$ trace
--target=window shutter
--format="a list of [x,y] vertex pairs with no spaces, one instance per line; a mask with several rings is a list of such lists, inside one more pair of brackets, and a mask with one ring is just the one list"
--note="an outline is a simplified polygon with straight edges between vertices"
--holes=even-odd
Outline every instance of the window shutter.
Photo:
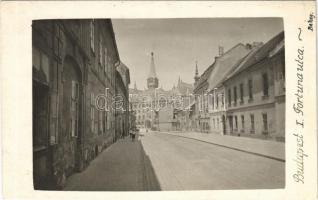
[[94,93],[91,93],[91,99],[90,97],[91,102],[91,106],[94,106],[94,101],[95,101],[94,97]]
[[91,113],[90,111],[91,117],[91,130],[94,134],[95,130],[93,129],[95,129],[94,125],[95,127],[94,120],[95,122],[94,115],[94,93],[91,93],[90,101],[91,107],[90,106],[91,110]]
[[90,41],[91,49],[94,53],[94,21],[91,21],[90,26]]
[[102,38],[100,35],[99,39],[100,37],[99,44],[99,61],[102,66],[103,57],[102,48]]
[[71,91],[71,95],[73,101],[76,97],[76,82],[72,80],[72,84],[71,88],[72,86]]
[[41,54],[39,50],[35,47],[33,45],[32,52],[32,57],[33,67],[34,67],[38,70],[40,70],[41,62]]
[[104,63],[105,61],[104,66],[104,72],[106,73],[107,72],[108,64],[108,53],[107,48],[105,48],[104,53],[105,54],[104,57]]

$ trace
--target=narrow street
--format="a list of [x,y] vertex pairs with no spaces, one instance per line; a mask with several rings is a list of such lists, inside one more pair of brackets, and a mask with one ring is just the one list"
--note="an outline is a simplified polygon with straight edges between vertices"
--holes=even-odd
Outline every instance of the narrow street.
[[65,190],[87,190],[124,191],[159,190],[193,190],[236,189],[277,188],[284,188],[284,162],[279,161],[264,157],[243,152],[206,143],[188,138],[184,138],[162,133],[143,133],[134,143],[128,138],[122,139],[101,153],[90,165],[85,171],[75,174],[68,178]]

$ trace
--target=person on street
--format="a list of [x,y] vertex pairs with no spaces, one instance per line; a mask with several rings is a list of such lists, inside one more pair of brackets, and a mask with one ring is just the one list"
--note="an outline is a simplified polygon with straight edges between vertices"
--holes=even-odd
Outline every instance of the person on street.
[[130,137],[132,140],[132,129],[130,129],[129,132]]

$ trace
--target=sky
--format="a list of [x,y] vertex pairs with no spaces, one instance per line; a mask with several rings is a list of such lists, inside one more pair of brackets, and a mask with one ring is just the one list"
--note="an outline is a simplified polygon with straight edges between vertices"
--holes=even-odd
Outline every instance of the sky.
[[159,80],[159,86],[166,90],[170,89],[177,84],[179,76],[185,82],[193,84],[194,80],[195,66],[197,60],[200,75],[213,63],[215,58],[218,54],[218,50],[219,46],[223,46],[225,52],[234,46],[239,43],[266,42],[283,30],[283,20],[279,18],[212,18],[194,18],[188,19],[184,18],[182,19],[112,19],[115,36],[120,58],[123,63],[130,69],[130,75],[131,81],[130,88],[134,87],[135,81],[138,89],[143,89],[147,87],[146,79],[149,73],[151,57],[151,52],[154,52],[154,59],[157,76]]

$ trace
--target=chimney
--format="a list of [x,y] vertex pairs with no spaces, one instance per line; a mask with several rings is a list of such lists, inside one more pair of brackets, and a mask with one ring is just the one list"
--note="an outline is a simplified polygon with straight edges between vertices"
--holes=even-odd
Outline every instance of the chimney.
[[248,43],[244,46],[246,46],[246,49],[251,50],[252,49],[252,45],[249,43]]
[[263,45],[263,42],[253,42],[252,45],[254,47],[260,46]]
[[219,46],[219,56],[222,56],[224,53],[224,47],[223,46]]

